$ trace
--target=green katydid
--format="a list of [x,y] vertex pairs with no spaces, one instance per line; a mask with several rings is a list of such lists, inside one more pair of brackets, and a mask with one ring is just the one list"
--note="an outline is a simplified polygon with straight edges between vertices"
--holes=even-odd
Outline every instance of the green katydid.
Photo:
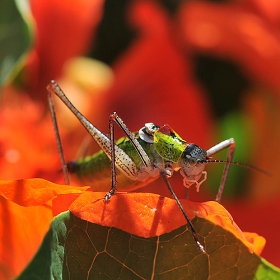
[[[172,176],[174,171],[179,171],[183,177],[183,184],[188,189],[191,185],[195,185],[198,192],[200,185],[207,179],[207,173],[204,169],[207,163],[225,163],[225,167],[223,173],[219,189],[215,200],[220,203],[230,165],[232,163],[262,171],[257,168],[244,164],[237,163],[232,161],[235,148],[235,143],[233,138],[227,139],[207,150],[203,150],[198,146],[184,140],[168,125],[159,126],[152,123],[148,123],[136,133],[132,133],[121,119],[116,113],[111,114],[109,120],[109,137],[104,134],[99,130],[78,111],[66,96],[62,90],[55,81],[51,81],[47,88],[49,95],[49,102],[56,133],[63,169],[68,184],[69,182],[67,170],[71,173],[75,173],[81,177],[88,177],[92,180],[99,181],[110,178],[112,183],[111,190],[103,197],[106,203],[115,192],[117,188],[116,183],[116,176],[118,176],[118,185],[120,190],[133,190],[148,184],[161,176],[177,203],[187,221],[195,241],[200,251],[205,252],[204,248],[199,241],[196,231],[167,179]],[[71,162],[66,165],[61,147],[54,110],[51,97],[52,93],[56,94],[78,119],[93,138],[98,144],[102,150],[98,153],[76,162]],[[227,158],[227,160],[215,160],[210,157],[225,148],[229,148]],[[126,135],[115,143],[114,132],[114,123],[117,123]],[[96,187],[98,191],[98,183]]]

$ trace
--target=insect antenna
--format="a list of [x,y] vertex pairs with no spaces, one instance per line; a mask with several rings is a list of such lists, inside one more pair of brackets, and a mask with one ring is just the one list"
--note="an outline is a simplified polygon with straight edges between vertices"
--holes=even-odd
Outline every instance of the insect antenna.
[[235,165],[236,165],[259,172],[267,176],[271,177],[272,175],[272,174],[262,169],[252,165],[248,164],[246,164],[234,161],[221,160],[215,159],[208,159],[202,162],[207,163],[229,163]]

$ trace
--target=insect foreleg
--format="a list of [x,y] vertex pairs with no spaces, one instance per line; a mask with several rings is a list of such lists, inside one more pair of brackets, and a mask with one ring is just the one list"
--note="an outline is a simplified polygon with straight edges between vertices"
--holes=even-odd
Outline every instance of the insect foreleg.
[[229,147],[227,158],[225,166],[221,180],[218,192],[216,196],[216,201],[220,203],[222,194],[224,189],[225,184],[228,174],[231,162],[234,154],[235,148],[235,142],[233,138],[232,138],[225,140],[209,149],[208,151],[207,149],[207,156],[209,157],[218,152],[228,147]]
[[168,180],[168,175],[165,169],[161,170],[160,174],[176,202],[185,218],[187,222],[198,248],[201,252],[205,253],[205,250],[202,244],[199,242],[197,233],[191,221],[185,211],[182,205],[174,191],[171,185]]

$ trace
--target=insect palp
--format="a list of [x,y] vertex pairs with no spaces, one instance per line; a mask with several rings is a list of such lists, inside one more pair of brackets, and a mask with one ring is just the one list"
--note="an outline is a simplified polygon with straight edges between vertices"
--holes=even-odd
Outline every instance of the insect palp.
[[[207,180],[207,173],[205,170],[201,171],[202,169],[197,173],[193,175],[187,174],[183,168],[180,171],[180,173],[183,177],[183,184],[185,188],[190,188],[195,183],[196,191],[199,192],[201,184]],[[203,176],[202,178],[201,180],[201,176]]]

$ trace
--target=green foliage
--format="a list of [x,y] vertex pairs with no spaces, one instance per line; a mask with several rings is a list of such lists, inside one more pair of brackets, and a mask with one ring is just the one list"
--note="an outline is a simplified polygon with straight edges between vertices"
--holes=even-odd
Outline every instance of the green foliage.
[[12,79],[18,72],[22,66],[22,62],[23,56],[27,51],[31,44],[32,39],[31,32],[31,23],[30,25],[31,16],[29,12],[28,1],[24,0],[1,0],[0,3],[0,72],[0,86]]
[[277,279],[280,275],[280,271],[250,252],[245,245],[237,239],[232,234],[202,218],[194,218],[193,223],[207,252],[206,255],[198,251],[191,234],[188,229],[184,226],[158,237],[144,238],[136,236],[115,228],[105,227],[82,220],[67,211],[61,214],[54,219],[37,255],[17,280],[48,279],[209,279],[213,280],[220,279],[257,279]]
[[255,275],[254,280],[274,280],[280,279],[280,269],[267,262],[267,261],[261,258],[261,262]]
[[[233,161],[246,164],[251,164],[254,166],[258,167],[258,163],[254,163],[250,162],[251,152],[252,154],[252,148],[253,134],[251,121],[246,114],[237,111],[226,114],[220,121],[216,140],[218,144],[219,139],[227,139],[233,137],[235,141],[236,145]],[[230,167],[230,171],[227,178],[226,186],[223,193],[223,197],[242,197],[246,192],[246,181],[248,178],[248,173],[253,171],[246,168],[232,164]],[[207,166],[208,174],[207,183],[208,181],[208,187],[214,195],[217,191],[216,185],[217,187],[220,183],[221,177],[223,171],[224,165],[219,165],[213,164]],[[228,150],[227,148],[214,156],[215,159],[226,159]],[[242,181],[244,186],[243,189],[239,187],[239,182]]]

